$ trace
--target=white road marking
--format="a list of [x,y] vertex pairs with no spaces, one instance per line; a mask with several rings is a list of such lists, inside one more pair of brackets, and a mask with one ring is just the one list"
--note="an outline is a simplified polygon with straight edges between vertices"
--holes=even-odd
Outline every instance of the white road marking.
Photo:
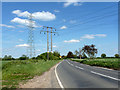
[[73,66],[75,65],[71,64],[69,65]]
[[58,76],[56,69],[62,62],[60,62],[60,63],[56,65],[55,70],[55,74],[58,82],[61,88],[64,88]]
[[75,67],[83,70],[85,69],[77,66],[76,66]]
[[[85,69],[78,66],[76,66],[74,67],[78,68],[82,70],[83,70]],[[71,63],[67,61],[71,66],[75,66],[72,64]]]
[[99,73],[92,71],[91,72],[91,73],[99,75],[105,77],[115,80],[120,81],[120,79],[119,79],[109,76]]

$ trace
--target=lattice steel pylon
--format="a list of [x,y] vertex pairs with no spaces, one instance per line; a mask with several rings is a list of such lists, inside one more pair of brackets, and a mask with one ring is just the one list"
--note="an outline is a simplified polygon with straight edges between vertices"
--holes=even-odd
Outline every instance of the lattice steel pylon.
[[28,25],[28,40],[27,45],[28,43],[27,52],[27,56],[30,58],[35,57],[35,51],[34,38],[34,30],[35,26],[33,25],[35,25],[35,21],[32,20],[33,17],[31,13],[28,17],[29,17],[29,19],[27,23],[28,23],[27,27]]

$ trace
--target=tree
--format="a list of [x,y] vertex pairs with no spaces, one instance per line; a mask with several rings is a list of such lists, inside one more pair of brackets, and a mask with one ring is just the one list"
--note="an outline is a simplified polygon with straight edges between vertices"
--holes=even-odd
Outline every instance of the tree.
[[87,58],[86,54],[84,52],[82,55],[83,58]]
[[115,58],[119,58],[119,54],[115,54],[115,56],[114,54]]
[[2,60],[14,60],[14,59],[10,54],[8,57],[6,54]]
[[26,60],[30,58],[25,55],[21,55],[23,56],[19,57],[20,60]]
[[53,54],[55,56],[60,57],[60,53],[58,51],[54,51]]
[[106,56],[107,55],[103,53],[102,55],[101,53],[101,58],[105,58]]
[[67,58],[73,58],[74,56],[72,52],[70,50],[67,55]]
[[79,52],[77,50],[76,49],[75,52],[74,52],[77,57]]
[[96,50],[95,45],[91,44],[93,45],[84,45],[83,49],[82,47],[83,52],[87,54],[89,58],[94,58],[95,57],[97,53],[97,48]]
[[84,51],[80,48],[79,47],[79,52],[78,52],[80,59],[81,59],[83,52]]

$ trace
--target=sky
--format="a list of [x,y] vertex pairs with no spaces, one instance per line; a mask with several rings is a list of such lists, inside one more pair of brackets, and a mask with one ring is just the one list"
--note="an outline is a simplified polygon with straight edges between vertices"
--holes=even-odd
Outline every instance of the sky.
[[[28,32],[29,28],[27,26],[29,25],[28,16],[29,16],[31,12],[33,16],[34,36],[35,48],[36,56],[47,51],[47,34],[41,33],[40,35],[40,31],[43,30],[41,26],[47,26],[56,28],[56,32],[59,34],[53,35],[53,51],[57,50],[58,51],[63,55],[67,55],[68,52],[71,51],[74,53],[75,50],[79,50],[79,48],[81,48],[85,45],[89,45],[94,44],[98,50],[98,52],[97,56],[99,56],[103,53],[104,53],[108,56],[114,56],[114,54],[118,53],[118,3],[116,2],[80,2],[74,1],[76,2],[71,2],[67,1],[68,2],[17,2],[3,2],[2,5],[2,24],[0,24],[1,27],[2,25],[2,57],[4,57],[4,55],[11,55],[16,58],[22,56],[23,54],[27,54],[27,48],[29,45],[27,44],[28,38]],[[49,41],[50,39],[50,34],[49,36]]]

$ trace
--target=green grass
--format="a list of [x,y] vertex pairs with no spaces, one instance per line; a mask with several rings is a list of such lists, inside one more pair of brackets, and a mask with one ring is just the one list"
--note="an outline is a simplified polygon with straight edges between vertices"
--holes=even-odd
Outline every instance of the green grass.
[[110,58],[112,59],[95,59],[91,60],[85,59],[79,60],[81,59],[73,59],[73,61],[79,62],[85,64],[87,64],[93,66],[97,66],[109,68],[113,69],[118,70],[120,69],[120,60],[117,58],[112,58],[114,59]]
[[3,87],[12,88],[18,88],[18,84],[21,82],[25,82],[26,80],[31,79],[35,76],[39,76],[40,75],[44,72],[48,70],[53,66],[59,62],[61,61],[59,60],[52,60],[48,61],[40,60],[27,60],[23,61],[17,61],[3,62],[4,63],[2,67],[2,81],[3,79],[2,84]]

